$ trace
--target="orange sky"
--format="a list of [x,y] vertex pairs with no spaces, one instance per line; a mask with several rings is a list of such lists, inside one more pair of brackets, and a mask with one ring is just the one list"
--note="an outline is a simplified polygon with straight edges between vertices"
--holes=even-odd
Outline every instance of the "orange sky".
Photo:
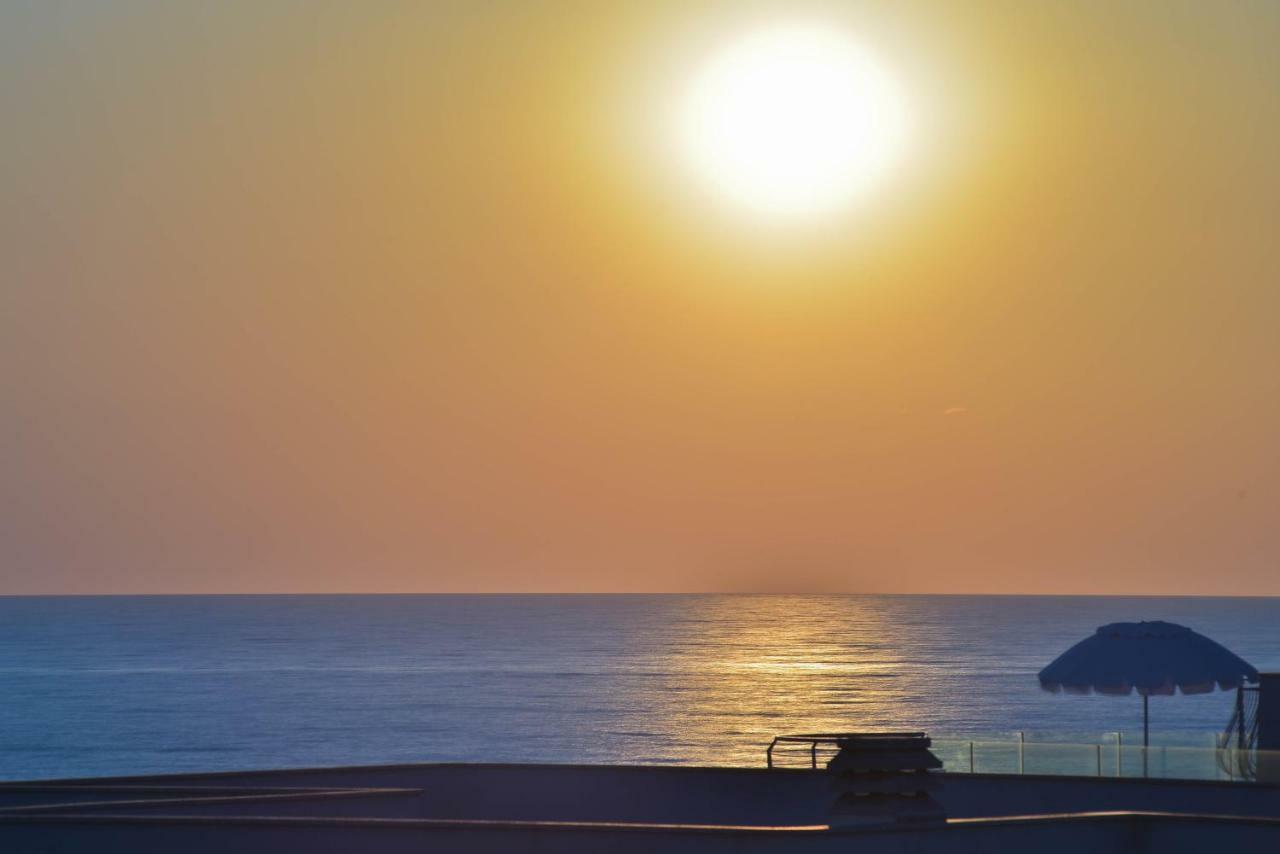
[[[1269,2],[678,3],[154,2],[95,4],[41,0],[0,6],[0,390],[0,593],[90,592],[785,590],[1280,594],[1280,56],[1280,5]],[[910,151],[876,196],[804,229],[736,218],[692,183],[662,148],[671,103],[704,54],[752,25],[801,16],[843,28],[879,55],[906,91],[916,124]]]

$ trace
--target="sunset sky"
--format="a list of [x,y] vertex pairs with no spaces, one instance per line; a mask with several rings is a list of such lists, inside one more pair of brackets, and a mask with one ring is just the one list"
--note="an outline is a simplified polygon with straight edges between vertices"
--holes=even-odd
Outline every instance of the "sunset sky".
[[[520,591],[768,591],[1280,594],[1280,4],[1272,2],[534,2],[13,2],[0,4],[0,593]],[[903,125],[874,181],[828,210],[794,217],[737,203],[679,145],[707,63],[759,32],[812,27],[857,47],[891,84]]]

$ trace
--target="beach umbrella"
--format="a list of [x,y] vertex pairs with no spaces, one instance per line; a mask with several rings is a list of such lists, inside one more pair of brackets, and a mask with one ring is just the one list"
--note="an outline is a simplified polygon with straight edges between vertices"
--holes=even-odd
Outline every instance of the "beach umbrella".
[[1067,650],[1039,673],[1040,684],[1046,691],[1083,694],[1128,695],[1136,691],[1143,697],[1144,748],[1149,745],[1149,718],[1148,699],[1150,695],[1197,694],[1237,688],[1244,681],[1256,681],[1259,676],[1256,669],[1220,644],[1184,626],[1162,621],[1108,624]]

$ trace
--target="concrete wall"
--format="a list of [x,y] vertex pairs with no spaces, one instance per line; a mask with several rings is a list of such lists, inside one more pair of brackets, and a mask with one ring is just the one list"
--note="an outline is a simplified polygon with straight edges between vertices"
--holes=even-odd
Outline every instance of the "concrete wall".
[[415,806],[396,814],[400,817],[454,819],[490,819],[534,821],[602,821],[692,824],[797,825],[825,823],[825,809],[833,798],[826,775],[798,771],[630,766],[506,765],[432,764],[428,765],[265,772],[200,776],[129,778],[131,783],[203,784],[225,786],[272,786],[414,788],[423,791]]
[[[636,854],[647,851],[752,854],[756,852],[944,852],[954,854],[1007,851],[1180,854],[1235,846],[1263,851],[1280,849],[1280,787],[1270,785],[1087,778],[944,775],[940,797],[953,819],[945,826],[831,831],[823,827],[832,793],[829,775],[802,771],[653,767],[533,765],[418,765],[79,781],[75,788],[0,787],[11,807],[0,811],[0,852],[181,854],[263,854],[290,851],[395,854],[427,850],[473,854],[528,852]],[[1061,816],[1091,810],[1154,810],[1188,813],[1174,816]],[[64,797],[63,814],[31,813],[28,798]],[[398,791],[316,791],[325,787],[402,788]],[[1274,817],[1229,820],[1190,813]],[[154,799],[119,803],[122,791]],[[282,791],[282,787],[311,787],[310,792]],[[1019,820],[992,816],[1035,815]]]
[[507,854],[511,852],[556,852],[560,854],[647,854],[656,850],[669,854],[777,854],[784,852],[857,852],[864,854],[931,852],[950,854],[989,854],[996,851],[1035,851],[1044,854],[1191,854],[1216,848],[1260,851],[1275,850],[1280,834],[1276,823],[1225,822],[1209,819],[1165,819],[1138,816],[1048,820],[1003,821],[983,820],[928,829],[852,831],[848,832],[665,828],[638,828],[510,825],[504,826],[343,821],[195,820],[149,823],[140,820],[0,821],[0,850],[37,854],[146,854],[180,851],[184,854],[277,854],[291,850],[315,854],[417,854],[425,850],[458,854]]
[[78,801],[56,805],[10,808],[8,812],[21,815],[53,814],[132,816],[273,817],[376,818],[416,818],[421,794],[414,790],[385,794],[377,791],[321,793],[306,795],[245,795],[175,799]]
[[[413,788],[422,794],[381,803],[390,811],[375,814],[386,817],[526,821],[593,821],[692,824],[775,825],[823,824],[833,795],[827,775],[809,771],[633,766],[500,765],[433,764],[131,779],[135,783],[179,785]],[[1103,778],[943,774],[944,785],[936,796],[952,817],[1001,816],[1119,810],[1206,813],[1228,815],[1280,816],[1280,785]],[[226,815],[226,807],[211,808]]]
[[[29,786],[0,784],[0,810],[15,807],[106,801],[212,797],[220,795],[245,794],[245,787],[189,786],[124,786],[120,785],[62,786]],[[252,791],[258,795],[298,793],[299,789],[276,789],[268,787],[254,787]],[[320,787],[316,792],[332,791],[332,787]]]
[[1144,780],[1133,778],[983,775],[946,775],[944,785],[936,796],[951,817],[1003,816],[1124,810],[1247,816],[1280,817],[1280,785],[1198,781]]

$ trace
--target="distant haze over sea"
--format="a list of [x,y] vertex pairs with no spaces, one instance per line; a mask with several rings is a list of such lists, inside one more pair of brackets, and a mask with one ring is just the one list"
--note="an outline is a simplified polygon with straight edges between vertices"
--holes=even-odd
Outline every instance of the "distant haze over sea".
[[[772,735],[798,731],[921,728],[935,734],[979,736],[1027,731],[1029,738],[1095,741],[1114,731],[1141,732],[1138,697],[1056,696],[1040,691],[1034,674],[1062,651],[1106,622],[1161,618],[1188,625],[1228,646],[1261,670],[1280,669],[1280,599],[811,595],[531,596],[299,596],[0,598],[0,779],[411,761],[529,761],[759,765]],[[1152,698],[1153,742],[1208,745],[1230,715],[1232,694]]]

